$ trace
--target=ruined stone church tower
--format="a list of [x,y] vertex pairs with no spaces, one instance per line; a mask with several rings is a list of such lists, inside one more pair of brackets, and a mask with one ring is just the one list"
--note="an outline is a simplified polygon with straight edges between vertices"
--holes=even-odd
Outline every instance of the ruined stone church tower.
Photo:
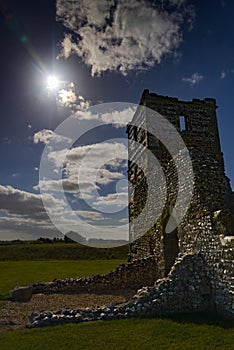
[[[103,275],[95,275],[89,278],[57,280],[47,283],[37,283],[30,286],[32,293],[84,292],[135,289],[137,293],[125,302],[104,307],[66,311],[66,315],[60,310],[49,319],[48,312],[32,314],[29,328],[45,326],[70,322],[74,323],[98,320],[124,319],[137,316],[158,316],[176,313],[201,312],[216,312],[234,320],[234,202],[229,180],[226,176],[219,138],[216,115],[216,100],[208,98],[202,100],[180,101],[176,98],[164,97],[144,90],[140,104],[127,128],[129,153],[129,164],[128,173],[130,185],[129,190],[130,250],[128,263],[119,265],[115,270]],[[175,207],[182,208],[189,198],[182,216],[180,211],[175,211]],[[167,225],[171,218],[175,225]],[[153,168],[152,163],[156,159],[157,166]],[[161,128],[161,133],[154,132]]]
[[[203,257],[211,276],[212,298],[218,309],[223,309],[234,313],[234,266],[233,262],[234,254],[234,198],[229,179],[225,175],[223,156],[220,145],[216,114],[216,101],[208,97],[203,100],[195,99],[191,101],[181,101],[175,98],[160,96],[145,89],[139,105],[147,107],[159,113],[169,121],[179,132],[189,152],[192,163],[194,180],[194,186],[191,203],[183,220],[173,232],[167,233],[165,229],[170,216],[178,194],[177,171],[173,160],[166,147],[143,127],[138,129],[129,123],[127,130],[129,141],[129,157],[138,150],[131,147],[131,139],[143,145],[153,153],[159,161],[165,175],[167,186],[167,197],[164,209],[160,217],[150,230],[138,239],[134,240],[135,231],[130,227],[130,238],[133,242],[130,246],[129,260],[145,258],[151,256],[155,258],[162,278],[167,276],[174,264],[179,254],[200,253]],[[141,168],[135,162],[130,162],[128,176],[131,183],[129,213],[130,223],[144,208],[147,196],[147,181]],[[145,125],[146,117],[145,113],[136,113],[133,119],[141,119],[141,125]],[[156,188],[155,190],[155,206],[157,202]]]

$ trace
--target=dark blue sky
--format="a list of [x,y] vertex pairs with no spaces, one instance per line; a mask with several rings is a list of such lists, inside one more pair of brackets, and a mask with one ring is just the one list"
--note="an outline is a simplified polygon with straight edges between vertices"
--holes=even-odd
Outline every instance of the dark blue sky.
[[[166,41],[164,31],[160,32],[162,36],[161,45],[168,46],[167,51],[160,53],[160,63],[158,63],[153,48],[145,59],[149,59],[154,63],[147,64],[143,56],[130,67],[127,62],[124,67],[124,76],[120,71],[120,64],[113,62],[111,50],[101,47],[102,52],[106,51],[107,59],[106,68],[102,68],[101,60],[96,62],[86,59],[88,50],[84,40],[79,47],[79,54],[74,54],[67,58],[55,59],[61,50],[60,44],[66,34],[72,34],[73,43],[79,36],[85,26],[90,20],[90,28],[96,28],[96,38],[101,35],[99,18],[102,8],[97,13],[95,22],[95,13],[88,14],[83,24],[81,15],[75,15],[80,27],[72,23],[66,24],[66,14],[71,21],[72,10],[57,0],[60,22],[56,22],[56,2],[48,0],[35,1],[9,0],[0,2],[1,13],[0,18],[0,37],[1,53],[0,66],[1,86],[0,103],[1,107],[0,150],[1,173],[0,182],[3,191],[6,186],[12,186],[12,196],[19,196],[23,193],[38,193],[32,188],[38,184],[38,170],[44,143],[33,143],[33,135],[43,129],[54,130],[69,114],[71,110],[63,108],[58,110],[54,95],[49,96],[46,86],[46,79],[49,74],[55,74],[65,81],[75,83],[75,95],[80,95],[92,105],[102,102],[127,102],[138,103],[143,90],[146,88],[159,94],[177,97],[183,100],[210,97],[215,98],[219,107],[217,111],[222,150],[224,154],[226,171],[234,185],[234,168],[232,151],[234,147],[233,133],[234,129],[233,107],[234,75],[234,27],[233,22],[234,2],[230,0],[187,0],[145,1],[146,7],[142,7],[142,12],[146,17],[146,22],[141,24],[139,34],[152,24],[148,22],[147,6],[157,10],[161,14],[165,11],[170,15],[175,11],[176,15],[181,12],[181,19],[174,21],[180,28],[177,34],[183,40],[178,40],[178,45],[173,45],[172,37]],[[2,215],[16,215],[19,224],[20,213],[3,205]],[[0,228],[0,232],[13,232],[15,228],[8,227],[5,219]],[[162,22],[166,17],[155,17],[162,29]],[[133,19],[129,17],[129,22],[126,30],[130,30]],[[92,66],[100,76],[90,74]],[[167,8],[163,3],[171,2],[173,6]],[[140,18],[139,7],[135,6],[137,16]],[[175,7],[177,3],[185,3],[182,7]],[[139,43],[144,47],[144,39],[139,39]],[[144,1],[134,1],[140,6]],[[116,4],[111,11],[118,11]],[[24,220],[30,217],[23,213]],[[90,46],[94,44],[90,36]],[[116,39],[112,37],[111,46]],[[192,23],[188,23],[187,19],[191,19]],[[156,28],[154,23],[151,28]],[[134,4],[132,0],[128,4]],[[105,25],[109,23],[111,16]],[[119,55],[121,60],[122,51]],[[152,44],[149,40],[148,45]]]

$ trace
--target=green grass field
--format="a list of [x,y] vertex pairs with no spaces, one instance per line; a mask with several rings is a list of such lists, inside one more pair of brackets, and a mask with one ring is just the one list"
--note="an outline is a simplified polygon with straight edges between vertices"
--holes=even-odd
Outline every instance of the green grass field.
[[230,328],[224,329],[218,326],[210,325],[202,325],[190,323],[180,323],[172,320],[160,319],[129,319],[131,320],[111,321],[106,322],[104,321],[93,322],[76,325],[68,325],[31,330],[11,331],[6,331],[0,334],[0,350],[51,350],[49,349],[70,350],[105,350],[138,350],[216,350],[233,350],[234,338],[233,329]]
[[46,260],[44,261],[0,261],[0,299],[4,299],[9,296],[9,291],[13,289],[16,286],[23,286],[31,283],[43,281],[45,282],[53,280],[55,278],[78,277],[90,276],[96,274],[109,272],[119,265],[124,260],[79,260],[81,261],[73,260]]
[[[105,321],[91,322],[82,324],[51,327],[39,329],[9,330],[0,331],[0,350],[68,350],[90,350],[132,350],[196,350],[234,350],[234,322],[224,321],[215,315],[207,315],[197,314],[195,315],[183,315],[162,319],[157,318],[153,319],[135,319],[103,322]],[[126,255],[118,260],[107,260],[104,249],[102,259],[94,260],[96,256],[93,251],[92,259],[86,260],[39,260],[46,259],[49,249],[67,249],[65,256],[69,253],[69,248],[58,248],[54,245],[44,245],[34,249],[34,256],[37,261],[29,261],[32,254],[27,244],[18,249],[19,255],[9,250],[5,254],[4,261],[0,261],[0,294],[2,298],[6,298],[10,290],[17,285],[26,285],[33,282],[49,281],[55,278],[90,276],[97,273],[104,273],[110,271],[126,259]],[[22,252],[24,252],[25,261],[21,261]],[[52,257],[59,253],[51,251]],[[81,256],[84,257],[86,253],[80,251]],[[15,261],[9,261],[13,255]],[[0,308],[4,303],[0,301]]]

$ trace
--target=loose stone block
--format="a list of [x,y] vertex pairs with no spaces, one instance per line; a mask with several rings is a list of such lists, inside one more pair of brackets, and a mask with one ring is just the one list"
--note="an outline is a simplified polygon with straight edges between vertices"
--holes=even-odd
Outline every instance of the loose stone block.
[[34,289],[30,286],[25,286],[27,287],[15,287],[11,292],[10,298],[12,301],[19,302],[26,302],[30,301],[32,296],[33,290]]

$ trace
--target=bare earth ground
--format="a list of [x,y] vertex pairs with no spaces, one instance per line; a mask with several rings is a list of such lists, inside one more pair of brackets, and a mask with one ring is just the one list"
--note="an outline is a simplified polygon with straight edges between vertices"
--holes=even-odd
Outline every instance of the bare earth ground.
[[0,311],[0,330],[21,328],[26,326],[29,321],[29,317],[32,312],[43,311],[53,311],[66,308],[71,309],[82,309],[87,307],[102,306],[114,303],[121,303],[123,302],[135,294],[134,290],[115,291],[108,291],[103,294],[94,293],[66,294],[50,294],[52,295],[37,294],[33,295],[31,301],[26,303],[7,301],[5,306]]

